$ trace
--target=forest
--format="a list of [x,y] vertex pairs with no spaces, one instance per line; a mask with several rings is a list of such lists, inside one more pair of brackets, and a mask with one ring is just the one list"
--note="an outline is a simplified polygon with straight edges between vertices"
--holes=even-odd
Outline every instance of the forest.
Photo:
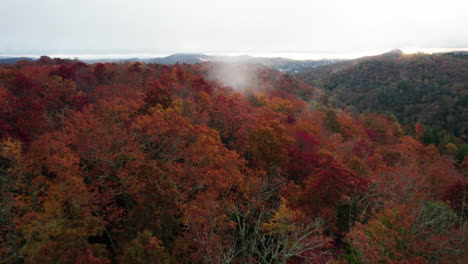
[[[444,78],[433,75],[392,84],[398,89],[384,90],[374,98],[379,105],[396,107],[395,115],[374,111],[351,111],[333,105],[327,93],[295,78],[263,66],[248,65],[238,66],[252,75],[240,88],[217,80],[215,71],[219,65],[214,63],[165,65],[138,63],[104,63],[88,64],[74,60],[54,59],[44,56],[35,61],[21,61],[0,66],[0,263],[262,263],[467,263],[468,149],[463,150],[466,139],[466,113],[456,109],[466,109],[466,76],[451,87],[443,79],[459,78],[447,71]],[[364,84],[377,82],[376,86],[393,78],[391,69],[369,64],[358,65],[359,72],[349,82],[358,83],[363,90],[355,92],[371,94]],[[421,97],[430,104],[434,98],[425,96],[426,89],[441,90],[432,96],[447,98],[448,112],[439,112],[446,106],[415,106],[413,97]],[[325,84],[338,92],[344,80],[335,75]],[[405,101],[392,101],[400,90],[409,95]],[[378,79],[369,78],[369,68],[382,73]],[[414,94],[405,89],[412,86],[423,87]],[[443,140],[443,133],[451,133],[452,140]],[[403,117],[412,115],[412,122],[402,122]],[[440,115],[448,117],[443,121],[432,117]],[[412,110],[401,108],[403,104],[413,106]],[[461,94],[450,98],[456,90]],[[360,102],[361,97],[349,97]]]
[[[418,121],[422,122],[430,130],[435,129],[442,133],[462,139],[464,143],[468,143],[468,54],[455,52],[427,54],[404,54],[399,49],[376,56],[371,56],[349,61],[341,62],[322,67],[315,68],[300,74],[296,77],[311,85],[328,91],[341,107],[347,107],[350,111],[367,112],[379,112],[394,115],[400,122],[414,124]],[[431,140],[426,139],[426,143],[440,144],[443,138]],[[455,143],[453,139],[447,139],[445,143]],[[436,137],[433,132],[429,137]]]

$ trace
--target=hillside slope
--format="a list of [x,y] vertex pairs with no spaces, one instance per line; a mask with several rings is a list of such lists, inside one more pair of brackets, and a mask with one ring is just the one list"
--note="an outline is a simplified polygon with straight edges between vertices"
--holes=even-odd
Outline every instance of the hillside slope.
[[355,60],[337,63],[316,68],[298,75],[301,80],[314,86],[327,90],[343,104],[361,112],[372,111],[380,111],[394,115],[403,122],[412,122],[419,121],[427,125],[450,132],[466,141],[468,137],[468,57],[463,53],[420,54],[406,55],[396,51],[377,56],[366,57]]

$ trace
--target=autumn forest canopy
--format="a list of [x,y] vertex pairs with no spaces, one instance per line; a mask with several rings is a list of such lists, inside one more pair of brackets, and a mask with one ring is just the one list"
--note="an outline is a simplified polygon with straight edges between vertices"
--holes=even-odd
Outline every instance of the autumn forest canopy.
[[289,263],[467,263],[468,176],[468,90],[468,60],[465,56],[405,57],[401,55],[319,66],[294,77],[262,65],[210,63],[166,65],[136,62],[87,64],[76,60],[53,59],[44,56],[34,62],[24,60],[0,66],[0,263]]

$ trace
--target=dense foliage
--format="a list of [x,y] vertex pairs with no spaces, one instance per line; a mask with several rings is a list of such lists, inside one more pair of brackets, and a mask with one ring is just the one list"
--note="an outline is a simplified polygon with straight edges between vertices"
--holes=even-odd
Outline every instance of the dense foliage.
[[438,130],[442,130],[462,139],[468,143],[468,56],[446,53],[428,55],[422,54],[405,55],[400,52],[392,52],[387,54],[338,63],[313,69],[297,76],[302,80],[314,86],[322,88],[330,92],[337,100],[345,105],[362,112],[372,112],[379,111],[395,115],[401,121],[406,123],[419,121]]
[[255,68],[255,76],[241,93],[212,79],[211,72],[216,65],[97,64],[92,65],[43,57],[36,62],[23,61],[0,69],[0,262],[5,263],[379,263],[466,263],[467,182],[463,175],[468,170],[468,159],[456,166],[455,157],[421,141],[421,127],[416,127],[409,133],[391,118],[377,114],[357,115],[310,103],[317,97],[312,87],[281,73],[263,68]]

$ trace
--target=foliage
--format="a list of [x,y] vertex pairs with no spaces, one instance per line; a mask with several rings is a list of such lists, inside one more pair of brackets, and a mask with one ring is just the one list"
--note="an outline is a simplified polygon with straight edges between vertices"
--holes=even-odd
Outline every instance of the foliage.
[[[40,57],[39,61],[0,66],[0,258],[2,263],[328,263],[335,261],[376,262],[380,261],[421,262],[461,262],[466,249],[463,238],[466,224],[466,183],[463,176],[468,166],[464,147],[452,140],[441,138],[438,146],[431,145],[437,138],[431,129],[419,123],[408,129],[391,117],[380,114],[356,114],[318,104],[316,89],[288,76],[263,67],[238,65],[253,73],[244,90],[224,86],[211,74],[218,64],[176,65],[169,66],[136,63],[116,64],[112,63],[88,65],[81,62]],[[461,160],[457,166],[454,158]]]
[[[319,67],[298,75],[299,79],[307,83],[325,90],[342,105],[355,109],[361,112],[374,112],[378,111],[394,115],[400,120],[405,123],[420,121],[420,122],[436,129],[457,136],[467,143],[468,137],[467,123],[468,103],[468,58],[447,53],[406,55],[401,53],[393,53],[347,61]],[[437,140],[432,138],[424,140]]]

